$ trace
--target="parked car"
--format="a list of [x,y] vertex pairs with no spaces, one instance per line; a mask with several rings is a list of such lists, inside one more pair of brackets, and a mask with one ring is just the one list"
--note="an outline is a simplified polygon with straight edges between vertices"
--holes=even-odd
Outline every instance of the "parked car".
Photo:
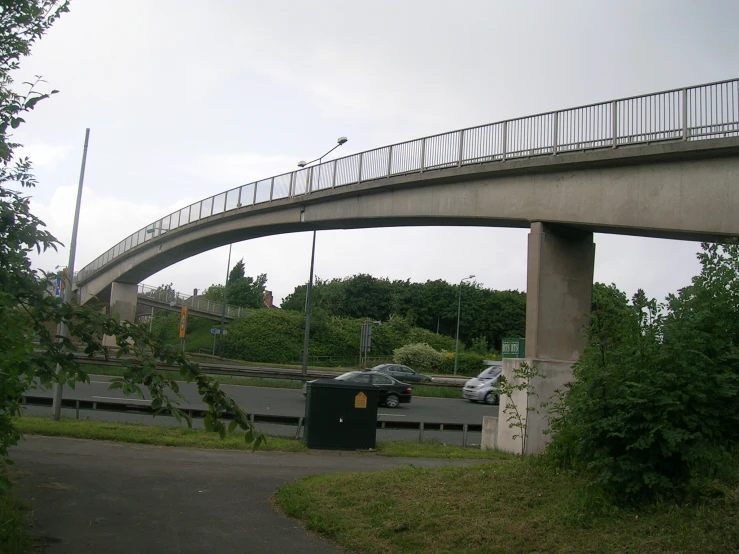
[[413,369],[404,365],[396,364],[380,364],[366,371],[374,371],[386,374],[402,382],[410,383],[433,382],[433,378],[429,376],[415,372]]
[[[335,378],[337,380],[349,381],[361,384],[370,384],[376,386],[379,390],[378,398],[379,405],[383,405],[389,408],[396,408],[401,403],[411,403],[412,389],[408,384],[399,381],[388,375],[379,372],[371,371],[352,371],[341,375]],[[303,386],[303,396],[307,396],[307,389],[313,381],[308,381]]]
[[469,380],[464,384],[463,393],[464,398],[472,402],[477,402],[482,401],[490,405],[498,404],[499,399],[498,388],[498,382],[502,373],[502,362],[497,362],[493,365],[489,366],[476,377]]

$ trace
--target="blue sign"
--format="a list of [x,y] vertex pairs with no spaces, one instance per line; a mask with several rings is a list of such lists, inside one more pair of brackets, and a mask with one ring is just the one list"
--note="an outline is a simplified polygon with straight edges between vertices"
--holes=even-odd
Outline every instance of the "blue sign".
[[[211,328],[210,334],[217,335],[221,334],[221,333],[220,329],[215,328]],[[222,335],[226,335],[228,331],[224,330]]]
[[57,277],[56,281],[55,290],[55,297],[57,297],[57,298],[61,296],[61,278]]

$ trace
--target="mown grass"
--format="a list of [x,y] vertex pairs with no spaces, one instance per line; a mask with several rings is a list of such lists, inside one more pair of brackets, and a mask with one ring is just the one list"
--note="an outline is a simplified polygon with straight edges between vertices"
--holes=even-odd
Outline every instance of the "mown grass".
[[0,551],[4,554],[27,554],[33,552],[33,541],[27,531],[29,524],[28,506],[20,500],[10,491],[8,492],[0,492]]
[[[301,380],[291,379],[265,378],[255,377],[240,377],[217,375],[211,375],[218,382],[225,385],[235,385],[257,387],[282,388],[293,389],[301,389],[303,384]],[[424,397],[451,398],[457,399],[462,398],[462,394],[461,389],[452,387],[435,387],[420,385],[411,385],[413,389],[413,396]],[[120,367],[97,366],[92,369],[88,370],[90,375],[123,376],[126,369]],[[158,370],[159,373],[165,377],[172,377],[174,373],[164,370]]]
[[[88,420],[62,419],[56,422],[47,417],[31,416],[26,415],[14,419],[14,423],[23,434],[111,441],[174,447],[239,450],[251,450],[251,446],[246,444],[241,433],[228,434],[224,440],[219,435],[200,429],[191,429],[184,427],[149,426],[125,423],[100,422]],[[359,452],[361,453],[397,457],[414,457],[460,459],[479,459],[502,460],[511,459],[510,455],[495,451],[483,451],[473,448],[407,441],[378,442],[375,450]],[[268,437],[266,444],[260,447],[260,451],[309,452],[303,441],[279,437]]]
[[584,501],[582,477],[561,473],[523,461],[462,467],[419,468],[405,467],[383,472],[312,476],[280,488],[275,495],[275,503],[286,515],[301,520],[305,526],[350,551],[361,553],[545,553],[719,553],[736,552],[739,545],[739,489],[724,498],[707,501],[699,506],[667,504],[640,511],[631,511]]

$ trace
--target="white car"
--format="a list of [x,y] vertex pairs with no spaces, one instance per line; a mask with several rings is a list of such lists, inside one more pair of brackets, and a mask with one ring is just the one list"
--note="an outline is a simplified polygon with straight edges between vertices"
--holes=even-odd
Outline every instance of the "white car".
[[502,373],[502,362],[496,362],[488,367],[476,377],[467,381],[463,389],[463,394],[464,398],[472,402],[484,402],[489,405],[493,405],[497,404],[499,400],[498,389],[498,382]]

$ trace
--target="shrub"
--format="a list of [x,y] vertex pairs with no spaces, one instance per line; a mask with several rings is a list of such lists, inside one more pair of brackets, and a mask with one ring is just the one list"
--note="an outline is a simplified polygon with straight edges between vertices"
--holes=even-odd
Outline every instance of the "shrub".
[[[483,361],[488,358],[477,353],[468,351],[460,351],[458,355],[457,366],[457,374],[469,376],[477,376],[484,368]],[[447,374],[454,374],[454,363],[455,351],[443,352],[443,358],[442,373]]]
[[556,405],[551,424],[554,435],[546,456],[561,466],[589,472],[595,485],[613,501],[621,503],[652,502],[664,497],[679,498],[706,489],[705,483],[731,477],[731,459],[739,445],[739,249],[735,246],[704,245],[704,252],[699,255],[703,268],[691,285],[668,299],[668,304],[662,307],[639,291],[629,304],[624,294],[615,287],[595,286],[588,346],[574,368],[575,380],[561,403]]
[[435,374],[440,372],[443,362],[443,358],[442,354],[427,344],[423,343],[416,343],[407,345],[394,350],[393,362],[406,365],[421,373],[431,373]]

